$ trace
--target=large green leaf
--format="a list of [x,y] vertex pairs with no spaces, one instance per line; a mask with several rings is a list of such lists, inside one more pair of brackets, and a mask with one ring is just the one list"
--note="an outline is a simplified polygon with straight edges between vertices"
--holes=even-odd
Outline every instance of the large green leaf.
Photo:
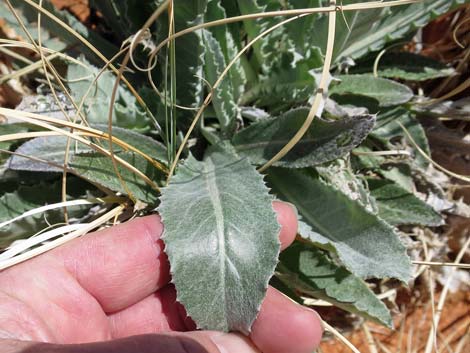
[[[67,137],[61,136],[51,136],[49,137],[39,137],[26,142],[15,151],[21,154],[12,156],[7,163],[8,168],[15,170],[43,172],[61,172],[64,161],[67,142]],[[87,180],[117,192],[127,193],[123,186],[116,173],[111,158],[98,153],[89,147],[71,139],[68,166],[72,172]],[[113,135],[156,160],[166,161],[166,150],[164,146],[151,138],[132,131],[119,128],[113,128]],[[150,187],[141,177],[118,164],[118,170],[128,189],[137,199],[152,204],[157,201],[157,192]],[[148,176],[151,180],[158,182],[162,176],[160,171],[148,161],[138,154],[114,145],[113,152],[118,156]],[[103,125],[92,126],[103,131],[107,131],[107,127]],[[100,140],[103,147],[108,149],[108,141]],[[32,157],[33,159],[20,156],[22,155]]]
[[409,101],[413,98],[413,93],[411,89],[404,85],[391,80],[381,78],[377,78],[372,75],[341,75],[336,77],[342,81],[338,84],[330,87],[330,95],[337,94],[351,94],[369,97],[376,99],[382,107],[397,105],[405,103]]
[[[22,144],[16,151],[20,155],[15,155],[10,158],[8,165],[9,169],[18,170],[44,172],[60,172],[64,169],[55,165],[63,166],[67,144],[67,137],[63,136],[48,136],[35,138]],[[159,161],[166,162],[166,149],[162,144],[147,136],[125,129],[115,127],[112,131],[113,136],[140,150],[142,152]],[[69,161],[75,154],[88,153],[94,151],[89,147],[70,138]],[[92,125],[92,127],[102,131],[108,131],[107,125]],[[107,140],[101,139],[101,145],[108,150],[109,145]],[[113,149],[114,152],[123,152],[122,148],[114,144]],[[48,164],[46,162],[54,163],[54,165]],[[33,159],[29,158],[23,156],[33,157]]]
[[[335,121],[327,121],[320,118],[315,118],[311,126],[303,137],[283,159],[275,163],[276,166],[298,168],[315,165],[327,162],[343,156],[361,143],[374,126],[375,119],[372,115],[354,116]],[[308,115],[309,108],[298,108],[287,112],[279,117],[254,123],[234,136],[233,143],[238,153],[249,158],[253,164],[262,164],[271,158],[284,147],[300,128]]]
[[[400,79],[408,81],[421,81],[449,76],[455,73],[454,69],[431,58],[416,54],[407,52],[387,53],[379,62],[377,73],[380,77]],[[349,72],[356,73],[368,73],[372,72],[375,59],[375,56],[370,59],[360,63],[357,67],[353,67]]]
[[[274,0],[237,0],[239,10],[242,15],[245,15],[253,13],[259,13],[274,10],[279,10],[280,5],[278,1]],[[254,55],[260,65],[264,65],[264,72],[270,67],[270,62],[273,58],[274,52],[268,49],[269,46],[268,39],[278,40],[282,30],[278,30],[266,37],[264,40],[256,42],[253,46]],[[243,22],[245,30],[249,39],[251,40],[280,20],[277,19],[269,18],[267,19],[263,19],[247,20]]]
[[248,161],[228,152],[211,151],[201,163],[191,157],[185,161],[167,187],[162,190],[161,203],[158,209],[165,225],[164,235],[165,249],[170,261],[172,280],[176,287],[179,301],[184,304],[189,316],[193,318],[199,328],[226,331],[234,330],[249,334],[252,323],[256,317],[267,288],[268,282],[274,271],[279,251],[278,226],[271,204],[273,198],[269,194],[261,176]]
[[[390,313],[387,308],[368,287],[365,282],[344,268],[338,266],[321,251],[312,247],[308,247],[300,243],[296,243],[283,252],[280,257],[281,262],[280,277],[288,286],[319,299],[325,300],[342,309],[359,315],[371,320],[390,327],[392,326],[392,321]],[[282,272],[283,268],[289,271],[285,274]]]
[[[424,0],[414,4],[410,4],[388,8],[354,11],[348,11],[343,14],[345,21],[338,19],[336,28],[335,49],[335,61],[339,62],[349,57],[355,59],[360,57],[371,51],[377,51],[381,49],[391,42],[396,41],[407,36],[425,25],[431,20],[457,6],[464,3],[468,3],[468,0]],[[326,20],[326,16],[322,16],[316,23],[316,28],[311,30],[317,32],[318,38],[324,38],[327,29]],[[357,0],[341,0],[342,5],[357,3]]]
[[[128,194],[127,190],[137,199],[149,204],[154,204],[157,202],[158,192],[148,184],[138,175],[119,164],[117,166],[121,179],[116,175],[112,160],[108,157],[95,152],[87,153],[74,154],[70,161],[69,166],[74,173],[83,178],[95,184],[100,185],[113,191]],[[116,152],[115,155],[127,162],[146,175],[151,180],[156,182],[162,178],[161,173],[150,163],[142,157],[131,152]],[[124,182],[125,187],[122,185],[121,180]]]
[[392,225],[396,225],[413,224],[429,226],[439,226],[443,224],[443,220],[439,213],[435,212],[431,207],[411,193],[404,189],[394,182],[385,180],[368,179],[368,183],[372,196],[376,199],[379,212],[379,216]]
[[295,204],[302,218],[312,229],[301,232],[302,236],[317,244],[329,250],[335,249],[342,263],[353,273],[361,277],[375,277],[379,278],[392,277],[407,281],[411,275],[411,263],[405,252],[405,248],[392,228],[376,216],[367,211],[363,206],[321,180],[311,170],[293,170],[278,168],[272,168],[268,177],[269,182],[273,189],[280,198]]
[[[17,155],[12,155],[7,164],[8,168],[14,170],[45,172],[61,172],[65,159],[65,152],[67,145],[67,138],[63,136],[50,136],[46,137],[38,137],[24,143],[15,151]],[[76,153],[85,152],[91,152],[90,148],[72,139],[70,142],[70,157]]]

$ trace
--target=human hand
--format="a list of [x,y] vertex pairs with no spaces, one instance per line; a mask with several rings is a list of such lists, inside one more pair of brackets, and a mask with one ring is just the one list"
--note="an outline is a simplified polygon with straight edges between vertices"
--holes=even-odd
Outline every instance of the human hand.
[[[319,318],[314,312],[295,303],[273,288],[269,288],[249,338],[233,333],[227,334],[209,331],[195,331],[194,323],[187,317],[183,307],[176,300],[175,288],[169,283],[169,265],[160,239],[163,229],[159,216],[153,215],[134,220],[75,240],[62,247],[0,272],[0,352],[5,353],[213,353],[310,353],[318,346],[322,331]],[[275,201],[274,205],[281,228],[280,236],[282,250],[296,238],[297,222],[295,213],[288,204]]]

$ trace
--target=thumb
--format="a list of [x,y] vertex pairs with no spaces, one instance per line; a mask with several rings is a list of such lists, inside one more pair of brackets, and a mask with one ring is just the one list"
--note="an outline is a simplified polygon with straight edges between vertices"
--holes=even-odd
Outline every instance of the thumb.
[[56,344],[32,342],[11,341],[13,340],[4,341],[0,340],[0,345],[9,353],[163,353],[259,353],[247,338],[243,336],[235,334],[227,334],[216,332],[186,332],[188,333],[162,334],[152,334],[136,336],[132,336],[121,339],[103,342],[98,342],[82,344]]

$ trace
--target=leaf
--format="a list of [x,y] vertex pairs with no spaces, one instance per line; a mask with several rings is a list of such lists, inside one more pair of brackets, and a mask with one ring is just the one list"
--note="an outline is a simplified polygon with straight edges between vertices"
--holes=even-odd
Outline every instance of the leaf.
[[[74,99],[79,104],[84,97],[93,81],[98,77],[94,86],[86,97],[84,107],[84,112],[89,124],[108,124],[109,107],[111,95],[115,82],[115,76],[109,71],[103,72],[98,78],[99,69],[95,67],[81,57],[79,59],[84,65],[72,64],[68,66],[67,76],[68,84]],[[149,117],[139,108],[136,98],[122,84],[118,87],[113,116],[113,125],[142,132],[148,132],[151,126]]]
[[[431,58],[416,54],[407,52],[397,52],[395,53],[389,53],[382,57],[379,62],[377,74],[381,77],[400,79],[408,81],[422,81],[449,76],[455,74],[455,70],[453,68],[443,64]],[[375,59],[375,57],[372,59],[361,63],[351,69],[350,72],[355,73],[368,73],[372,71]]]
[[419,147],[429,156],[431,152],[426,134],[422,126],[416,118],[407,110],[401,107],[397,107],[392,109],[384,110],[377,116],[377,126],[371,134],[370,136],[381,141],[390,149],[397,149],[397,146],[392,142],[398,138],[402,141],[401,144],[412,146],[415,155],[413,161],[419,166],[423,168],[427,167],[429,163],[416,149],[407,138],[403,130],[397,122],[400,122],[408,131]]
[[405,248],[392,228],[376,216],[370,213],[362,206],[331,186],[320,180],[309,170],[292,170],[277,168],[272,168],[268,177],[269,182],[278,197],[294,204],[297,208],[301,217],[312,229],[308,232],[301,233],[303,237],[328,250],[334,249],[342,263],[346,268],[356,275],[363,278],[374,277],[378,278],[389,277],[397,278],[405,282],[411,277],[411,263],[405,252]]
[[[26,96],[23,97],[19,105],[16,106],[15,110],[23,112],[29,112],[57,119],[67,120],[67,116],[64,115],[63,111],[65,111],[68,116],[76,116],[76,110],[65,94],[61,92],[56,92],[55,96],[51,94],[41,94]],[[22,121],[13,117],[9,117],[7,122],[12,123],[22,122]],[[59,101],[60,105],[58,104],[57,100]]]
[[[11,156],[7,163],[8,169],[17,170],[43,172],[62,172],[65,159],[65,152],[67,144],[67,138],[63,136],[48,136],[35,138],[22,144],[15,152],[19,154]],[[71,156],[76,153],[85,152],[91,152],[92,150],[88,147],[72,139],[70,142],[70,148]],[[22,157],[24,156],[28,156],[32,158]]]
[[413,171],[409,163],[385,163],[380,166],[381,167],[375,171],[386,179],[391,181],[397,184],[402,188],[412,193],[415,189],[415,185],[413,179]]
[[[222,131],[226,137],[230,138],[232,135],[236,126],[237,117],[238,117],[240,113],[234,98],[234,91],[232,83],[226,78],[215,91],[213,97],[213,106],[220,124]],[[205,30],[203,33],[204,41],[206,45],[205,58],[205,70],[208,81],[212,84],[214,84],[222,73],[226,66],[225,59],[219,42],[214,37],[210,31]]]
[[427,204],[414,195],[393,182],[385,180],[370,179],[369,177],[368,182],[372,196],[376,199],[379,211],[379,216],[392,225],[401,225],[410,224],[428,226],[439,226],[443,224],[443,218]]
[[[223,53],[225,61],[228,64],[237,54],[240,48],[237,47],[236,41],[229,29],[228,25],[219,25],[209,29],[219,44]],[[240,60],[237,60],[229,72],[227,80],[230,82],[233,87],[233,98],[237,103],[241,95],[244,92],[245,86],[247,80],[245,71]],[[207,6],[205,17],[206,22],[227,18],[226,10],[221,4],[221,0],[209,0]],[[223,70],[226,65],[222,68]]]
[[339,84],[330,86],[330,95],[339,94],[337,95],[348,94],[360,95],[373,98],[377,100],[382,107],[397,105],[405,103],[409,101],[413,98],[413,93],[410,88],[402,84],[383,78],[377,78],[371,75],[340,75],[336,77],[342,81]]
[[[354,275],[343,267],[339,267],[332,261],[320,250],[310,247],[306,247],[304,244],[296,243],[283,252],[280,257],[281,265],[287,269],[289,273],[286,277],[280,276],[289,285],[300,291],[326,301],[342,309],[387,326],[392,328],[392,319],[389,310],[368,287],[364,281]],[[294,278],[292,281],[289,277]]]
[[[327,162],[343,156],[349,152],[361,142],[373,128],[375,120],[374,116],[364,115],[335,121],[327,121],[320,118],[315,118],[311,126],[304,136],[282,160],[275,163],[274,165],[283,167],[298,168],[315,165]],[[253,164],[263,164],[284,147],[300,128],[308,115],[309,108],[298,108],[289,111],[277,118],[258,121],[235,135],[232,141],[238,153],[249,158]]]
[[[204,79],[204,68],[205,46],[202,35],[200,31],[196,31],[180,37],[175,40],[176,81],[176,91],[177,95],[176,103],[179,105],[196,109],[200,107],[203,102],[205,86]],[[175,25],[175,32],[203,23],[207,5],[207,0],[194,0],[190,1],[173,1],[173,9]],[[186,130],[191,123],[194,117],[194,111],[190,110],[177,110],[177,124],[181,129]],[[166,63],[165,56],[166,54],[164,50],[158,60],[159,76],[155,75],[161,92],[164,93],[165,89],[165,73]],[[160,16],[158,20],[158,24],[155,36],[159,42],[167,37],[169,32],[168,20],[169,16]],[[164,116],[164,100],[158,99],[161,104],[160,108],[161,110],[160,114]],[[154,10],[162,1],[154,1]]]
[[[154,159],[166,163],[167,161],[167,151],[165,146],[161,143],[150,137],[137,132],[132,130],[116,127],[112,127],[112,133],[113,137],[117,138],[136,148]],[[96,124],[90,126],[93,128],[108,133],[108,126],[106,125]],[[117,151],[122,149],[115,144],[113,148]],[[109,143],[106,143],[105,146],[108,147]]]
[[[67,145],[67,136],[50,136],[35,138],[24,143],[15,151],[21,155],[12,155],[7,166],[13,170],[19,170],[43,172],[62,172],[65,158],[65,152]],[[113,136],[122,140],[130,145],[139,149],[140,151],[157,160],[166,162],[166,149],[162,144],[147,136],[125,129],[114,127],[112,130]],[[73,139],[70,139],[69,162],[75,154],[88,153],[92,153],[93,149]],[[107,132],[109,127],[103,125],[92,125],[93,128]],[[104,148],[108,149],[109,145],[107,140],[100,139],[101,143]],[[114,144],[113,152],[122,152],[122,148]],[[22,155],[32,157],[36,160],[20,156]],[[59,167],[44,163],[49,162],[59,166]]]
[[[433,19],[441,15],[463,3],[468,3],[468,0],[425,0],[414,4],[402,5],[389,8],[373,9],[354,11],[347,11],[342,14],[345,20],[337,20],[335,43],[335,62],[340,62],[349,57],[355,59],[359,58],[369,52],[381,50],[389,43],[407,37],[419,28],[424,26]],[[311,30],[317,33],[317,38],[325,38],[327,28],[326,24],[327,16],[317,16],[322,19],[316,21],[316,27]],[[342,5],[357,3],[357,0],[342,0]]]
[[[0,196],[0,223],[11,219],[20,215],[29,210],[49,204],[54,203],[61,202],[61,182],[51,183],[41,182],[31,186],[19,186],[13,191],[4,194]],[[49,226],[64,221],[62,209],[41,214],[37,214],[20,220],[0,228],[0,247],[4,248],[9,245],[15,240],[28,237]],[[67,190],[71,197],[76,198],[82,196],[85,192],[84,185],[75,178],[68,178],[67,183]],[[83,206],[67,208],[69,217],[80,217],[84,215],[90,206]]]
[[252,86],[241,98],[241,103],[245,105],[249,104],[259,106],[276,108],[290,106],[296,103],[305,103],[314,93],[317,86],[315,77],[311,71],[309,63],[303,60],[299,60],[293,66],[289,61],[280,67],[275,67],[271,69],[268,75],[264,75],[260,77],[260,81]]
[[[25,124],[23,123],[17,123],[13,124],[0,124],[0,136],[11,134],[26,132],[32,128],[35,129],[34,125]],[[19,142],[16,140],[11,140],[9,141],[4,141],[0,142],[0,149],[6,150],[10,150],[11,147]],[[0,151],[0,162],[9,156],[7,153]]]
[[[245,15],[253,13],[259,13],[271,10],[279,10],[279,3],[274,0],[237,0],[240,14]],[[275,19],[270,18],[266,19],[244,20],[244,30],[245,30],[248,36],[249,40],[253,40],[258,35],[276,23]],[[273,53],[266,50],[267,45],[267,40],[256,42],[253,46],[254,55],[259,63],[266,63],[266,66],[269,66],[269,60]],[[270,35],[270,37],[278,37],[277,35],[280,31],[277,32]]]
[[[18,148],[15,152],[41,160],[39,161],[15,155],[10,158],[7,165],[10,169],[43,172],[62,172],[67,141],[67,136],[49,136],[47,137],[39,137],[26,142]],[[115,172],[112,161],[109,157],[96,152],[84,144],[71,140],[69,156],[69,169],[74,173],[87,180],[117,192],[127,193]],[[151,157],[162,162],[166,162],[166,150],[164,146],[151,138],[132,131],[114,127],[113,135]],[[118,170],[130,192],[141,201],[151,204],[155,203],[157,199],[157,193],[136,174],[118,164]],[[115,144],[113,150],[116,155],[132,165],[145,174],[153,181],[159,181],[162,177],[161,173],[148,161],[136,153],[124,150]],[[100,125],[91,126],[102,131],[107,131],[107,126]],[[102,147],[108,149],[108,141],[101,140]],[[43,161],[52,162],[55,166],[46,163]]]
[[[70,168],[79,176],[91,182],[117,192],[128,194],[115,172],[112,160],[108,157],[95,152],[90,153],[74,154],[69,164]],[[139,200],[145,203],[152,205],[157,202],[158,192],[146,183],[141,177],[118,164],[118,170],[121,177],[129,191]],[[127,162],[143,173],[149,178],[154,181],[161,180],[162,176],[156,168],[143,158],[131,152],[117,152],[114,154]]]
[[271,204],[273,199],[269,194],[260,174],[259,175],[246,159],[240,159],[232,153],[212,151],[200,163],[191,156],[186,160],[168,186],[162,190],[161,203],[158,209],[165,225],[163,239],[171,268],[172,280],[176,287],[179,302],[183,303],[189,316],[194,319],[199,328],[222,331],[238,331],[248,334],[256,317],[267,288],[268,282],[274,271],[279,253],[278,226]]

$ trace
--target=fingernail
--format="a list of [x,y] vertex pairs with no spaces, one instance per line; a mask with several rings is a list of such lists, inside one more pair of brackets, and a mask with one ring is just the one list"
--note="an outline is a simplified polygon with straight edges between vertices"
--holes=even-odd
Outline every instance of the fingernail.
[[293,204],[289,202],[283,202],[286,204],[290,207],[296,216],[297,219],[299,219],[299,214],[296,206]]
[[237,334],[230,333],[228,334],[222,334],[213,336],[212,340],[219,350],[220,353],[230,353],[234,352],[241,353],[253,353],[258,352],[256,348],[251,344],[247,337]]

